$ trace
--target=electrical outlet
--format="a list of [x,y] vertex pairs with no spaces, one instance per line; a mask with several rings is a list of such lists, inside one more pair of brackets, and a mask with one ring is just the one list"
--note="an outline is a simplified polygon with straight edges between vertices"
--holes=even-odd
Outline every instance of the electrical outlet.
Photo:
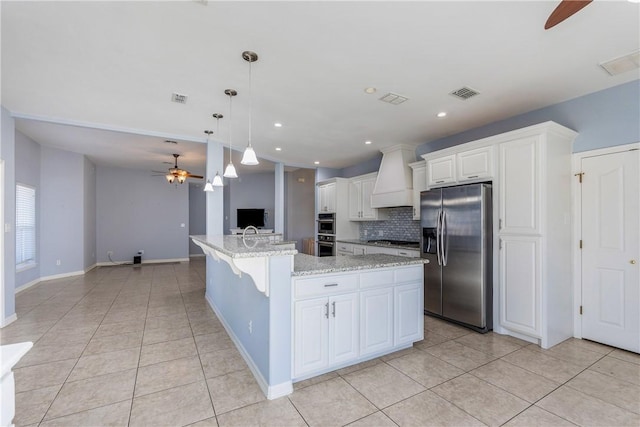
[[248,329],[250,334],[252,334],[252,320],[250,320],[248,324]]
[[109,257],[113,256],[113,251],[107,251],[107,256]]
[[61,265],[61,260],[57,259],[59,260],[56,260],[56,265],[59,266]]

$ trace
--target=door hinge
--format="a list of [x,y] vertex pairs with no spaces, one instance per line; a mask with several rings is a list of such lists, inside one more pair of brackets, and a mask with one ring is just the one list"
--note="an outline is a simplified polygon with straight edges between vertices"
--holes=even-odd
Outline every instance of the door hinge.
[[583,313],[583,306],[581,305],[579,309],[579,312],[581,316]]
[[581,238],[579,241],[579,248],[582,249],[583,247],[583,242]]
[[574,174],[574,176],[578,176],[579,178],[579,183],[582,183],[583,179],[583,175],[586,173],[581,172],[579,173]]
[[502,239],[499,239],[499,250],[503,249],[502,248]]

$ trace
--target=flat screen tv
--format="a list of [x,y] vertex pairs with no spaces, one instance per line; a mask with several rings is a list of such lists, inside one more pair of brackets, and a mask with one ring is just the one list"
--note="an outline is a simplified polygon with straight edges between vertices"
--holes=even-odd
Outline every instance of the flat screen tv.
[[264,227],[264,217],[265,209],[237,209],[237,228],[244,228],[250,225],[254,226],[258,228]]

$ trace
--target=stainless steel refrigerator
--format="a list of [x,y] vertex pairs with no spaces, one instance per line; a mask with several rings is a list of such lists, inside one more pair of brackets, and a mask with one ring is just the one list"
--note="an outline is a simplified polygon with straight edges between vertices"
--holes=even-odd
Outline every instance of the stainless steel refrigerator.
[[492,196],[490,184],[470,184],[426,191],[421,193],[421,225],[422,229],[421,256],[430,262],[424,266],[424,300],[425,313],[460,323],[480,332],[486,332],[492,329]]

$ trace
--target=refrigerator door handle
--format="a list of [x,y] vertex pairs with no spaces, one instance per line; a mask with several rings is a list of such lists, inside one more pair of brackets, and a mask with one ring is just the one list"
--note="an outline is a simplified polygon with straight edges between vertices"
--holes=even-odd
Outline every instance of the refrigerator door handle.
[[441,258],[441,238],[440,240],[441,232],[441,219],[442,211],[439,211],[436,223],[436,240],[437,256],[438,266],[442,265]]
[[447,266],[447,247],[448,241],[446,245],[445,243],[447,231],[446,220],[446,211],[442,211],[441,232],[441,242],[442,240],[441,247],[442,265]]

